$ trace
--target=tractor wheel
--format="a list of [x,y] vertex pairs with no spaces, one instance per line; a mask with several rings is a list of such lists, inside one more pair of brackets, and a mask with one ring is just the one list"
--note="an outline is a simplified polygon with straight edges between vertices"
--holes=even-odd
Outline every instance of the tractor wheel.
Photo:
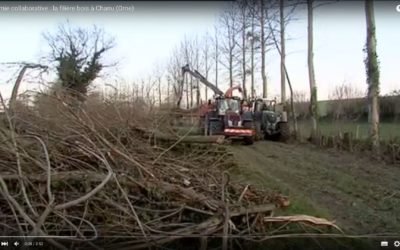
[[207,127],[206,125],[208,124],[208,120],[207,117],[201,117],[199,121],[199,127],[202,135],[207,135]]
[[[260,133],[257,127],[257,122],[252,121],[248,121],[244,123],[243,126],[244,127],[248,129],[251,129],[255,131],[255,134],[251,137],[252,139],[251,143],[249,143],[249,145],[254,143],[254,141],[258,141],[262,138],[261,137]],[[259,123],[258,124],[259,126]]]
[[257,123],[256,121],[254,125],[255,129],[255,137],[257,141],[265,139],[264,137],[265,137],[261,129],[261,125],[260,122],[257,121]]
[[280,132],[279,133],[279,141],[283,142],[287,142],[290,138],[290,131],[289,126],[287,122],[282,122],[278,123],[278,128]]
[[220,134],[222,130],[222,125],[220,121],[209,121],[208,126],[208,135],[213,135]]
[[252,145],[254,142],[254,138],[251,136],[247,137],[244,137],[243,140],[244,144],[247,145]]

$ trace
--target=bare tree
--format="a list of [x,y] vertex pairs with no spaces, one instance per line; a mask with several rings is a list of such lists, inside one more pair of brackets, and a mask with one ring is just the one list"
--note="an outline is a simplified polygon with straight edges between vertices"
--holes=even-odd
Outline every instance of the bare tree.
[[171,77],[168,75],[166,75],[167,88],[166,92],[167,98],[166,100],[168,105],[170,104],[170,93]]
[[279,3],[280,23],[280,44],[281,54],[280,52],[281,60],[280,66],[281,82],[281,101],[282,103],[286,103],[286,91],[285,70],[285,60],[286,56],[285,41],[285,28],[284,7],[284,0],[280,0]]
[[292,94],[293,102],[295,107],[296,117],[305,118],[309,115],[309,96],[308,92],[304,91],[294,90]]
[[[294,102],[294,95],[292,86],[286,66],[285,59],[285,53],[286,52],[282,51],[282,45],[284,49],[285,39],[285,35],[281,35],[284,34],[284,28],[282,31],[282,27],[284,27],[285,23],[285,21],[283,15],[283,10],[284,6],[283,4],[283,0],[280,0],[279,13],[280,11],[280,18],[279,22],[280,22],[281,43],[281,47],[280,48],[277,39],[275,35],[275,31],[272,26],[271,21],[272,20],[268,20],[268,25],[271,32],[271,37],[276,48],[281,57],[281,77],[282,77],[284,77],[283,82],[286,83],[285,78],[287,81],[289,86],[290,94],[291,113],[292,115],[293,129],[295,138],[297,138],[298,133],[298,129],[296,113]],[[287,110],[286,103],[286,97],[284,89],[282,89],[282,91],[281,96],[284,98],[281,98],[283,104],[285,104],[284,107],[285,112]],[[282,75],[282,70],[283,72],[283,76]],[[282,87],[285,88],[285,86]]]
[[256,54],[260,48],[261,47],[257,46],[260,42],[260,35],[258,31],[257,29],[256,31],[256,21],[258,17],[259,19],[259,5],[257,1],[250,1],[246,4],[248,4],[248,16],[250,29],[247,33],[247,40],[249,41],[250,49],[250,68],[247,73],[249,73],[251,78],[250,80],[251,84],[250,88],[251,96],[253,99],[255,96],[255,77],[256,65],[255,58]]
[[[186,96],[186,108],[188,109],[193,106],[193,80],[192,76],[186,75],[185,74],[185,78],[186,90],[185,88]],[[183,51],[185,62],[185,64],[189,64],[189,65],[193,66],[192,55],[192,51],[191,40],[190,42],[186,35],[183,41],[181,44],[181,48]]]
[[307,28],[308,38],[308,71],[309,75],[310,95],[310,111],[312,122],[312,130],[311,139],[315,139],[317,134],[318,128],[318,119],[317,92],[317,88],[315,78],[314,68],[313,51],[313,0],[307,0],[308,30]]
[[149,105],[149,106],[151,109],[155,106],[156,100],[156,96],[155,92],[156,90],[156,86],[157,80],[155,79],[150,75],[149,77],[148,75],[148,80],[146,88],[146,100]]
[[229,86],[232,87],[234,80],[234,61],[236,45],[237,33],[238,28],[237,27],[237,23],[236,18],[237,14],[236,5],[231,3],[231,6],[224,11],[221,16],[221,25],[224,29],[224,38],[222,41],[221,47],[220,49],[225,57],[218,61],[228,70],[229,78]]
[[350,84],[343,83],[343,84],[335,86],[333,92],[329,95],[329,99],[335,101],[333,107],[332,112],[336,119],[341,119],[344,115],[349,116],[354,114],[357,109],[358,100],[355,98],[360,98],[364,96],[363,92]]
[[10,100],[9,101],[9,111],[11,115],[14,112],[15,104],[17,100],[18,92],[22,81],[25,74],[28,69],[39,69],[43,71],[45,71],[49,68],[47,66],[39,64],[34,63],[30,63],[23,62],[19,63],[11,63],[14,64],[20,64],[21,66],[21,68],[18,75],[13,88]]
[[153,73],[154,77],[155,77],[157,82],[158,100],[158,105],[161,106],[162,102],[162,79],[164,75],[165,71],[164,73],[163,67],[159,64],[157,64]]
[[189,109],[190,108],[189,93],[190,93],[189,90],[189,82],[188,77],[190,76],[186,75],[184,77],[185,84],[186,88],[185,86],[186,100],[186,109]]
[[172,50],[172,55],[168,64],[167,67],[168,78],[169,80],[168,82],[172,84],[174,102],[178,108],[179,106],[180,108],[183,97],[184,87],[184,80],[182,77],[181,72],[181,68],[184,63],[182,60],[182,55],[180,49],[180,47],[175,47],[173,51]]
[[251,45],[251,97],[254,98],[255,96],[255,87],[254,83],[255,79],[254,76],[255,62],[254,64],[255,48],[254,44],[255,42],[255,16],[254,11],[252,11],[251,18],[251,36],[249,36]]
[[248,5],[247,1],[241,0],[237,3],[239,6],[240,15],[241,27],[241,46],[240,44],[241,50],[241,54],[242,74],[242,86],[243,94],[244,98],[247,98],[246,77],[247,70],[246,53],[246,49],[247,43],[246,45],[247,31],[247,21]]
[[364,96],[364,94],[361,90],[354,86],[348,83],[342,83],[342,84],[335,86],[333,91],[330,95],[329,93],[329,99],[332,100],[343,100],[356,98],[360,98]]
[[[197,35],[196,37],[193,44],[194,56],[194,61],[197,69],[200,69],[200,46],[199,41]],[[196,79],[196,87],[195,85],[196,91],[196,106],[199,106],[200,104],[201,95],[200,88],[200,84],[199,79]]]
[[304,91],[293,91],[293,99],[295,103],[305,103],[309,102],[309,98],[307,97],[307,93]]
[[[202,60],[204,63],[204,68],[205,76],[208,80],[210,69],[211,71],[210,56],[210,36],[207,32],[203,39],[202,54]],[[208,99],[208,88],[205,88],[205,96],[206,102]]]
[[366,51],[367,55],[365,61],[367,77],[368,89],[368,96],[370,100],[369,116],[370,128],[370,137],[372,141],[373,148],[376,153],[379,151],[379,109],[378,111],[379,103],[379,81],[380,75],[378,59],[376,48],[377,41],[376,38],[376,33],[373,1],[365,0],[365,8],[367,28]]
[[218,88],[218,76],[219,72],[218,68],[219,64],[219,46],[218,29],[216,25],[214,28],[215,33],[214,36],[214,44],[215,42],[214,51],[215,69],[215,84]]
[[261,49],[261,74],[262,80],[263,98],[267,98],[267,78],[265,68],[265,63],[266,45],[265,26],[265,0],[260,0],[260,20],[259,18],[261,33],[260,37]]

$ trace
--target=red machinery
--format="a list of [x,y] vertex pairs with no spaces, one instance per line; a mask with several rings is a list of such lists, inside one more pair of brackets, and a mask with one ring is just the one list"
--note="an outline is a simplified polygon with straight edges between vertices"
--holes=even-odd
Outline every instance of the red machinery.
[[186,66],[182,67],[182,75],[188,73],[199,80],[208,87],[212,89],[216,95],[213,102],[210,101],[199,108],[199,114],[201,118],[201,125],[206,135],[214,135],[221,134],[232,139],[238,138],[243,140],[247,144],[253,144],[255,132],[253,124],[253,117],[251,111],[244,111],[242,108],[242,98],[232,96],[233,91],[237,90],[242,93],[240,86],[235,86],[230,88],[224,93],[217,87],[210,82],[196,70],[192,71],[187,64]]

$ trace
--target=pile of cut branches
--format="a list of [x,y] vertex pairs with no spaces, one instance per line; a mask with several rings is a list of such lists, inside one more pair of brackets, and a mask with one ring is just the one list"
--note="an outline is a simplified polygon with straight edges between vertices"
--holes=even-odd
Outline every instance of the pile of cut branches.
[[[21,108],[11,116],[6,114],[0,135],[0,234],[6,235],[55,236],[46,239],[50,244],[64,249],[73,242],[96,248],[101,244],[101,248],[112,247],[119,250],[127,246],[132,250],[174,242],[181,238],[201,236],[256,235],[262,231],[265,216],[269,216],[274,209],[286,204],[287,200],[276,194],[232,182],[226,170],[235,163],[224,147],[215,144],[188,147],[172,142],[154,143],[140,128],[159,129],[168,117],[161,117],[136,107],[116,107],[111,104],[98,104],[94,107],[86,107],[72,110],[63,102],[54,98],[48,98],[48,105]],[[116,243],[104,236],[130,237]],[[227,246],[227,238],[223,237],[223,246]]]

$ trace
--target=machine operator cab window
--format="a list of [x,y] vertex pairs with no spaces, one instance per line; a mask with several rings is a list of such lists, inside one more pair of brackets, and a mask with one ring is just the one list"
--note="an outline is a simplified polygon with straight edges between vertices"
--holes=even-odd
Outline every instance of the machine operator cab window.
[[275,111],[276,100],[269,100],[265,98],[260,98],[255,101],[256,105],[255,106],[255,111],[260,111],[264,110],[269,111]]
[[256,99],[253,104],[253,111],[256,112],[260,112],[264,110],[266,110],[266,105],[263,99]]
[[231,99],[227,99],[229,110],[233,112],[238,113],[240,112],[240,107],[241,107],[240,103],[240,99],[234,98],[229,98]]
[[239,114],[240,110],[240,99],[236,98],[219,98],[218,101],[218,106],[219,114],[221,115],[225,115],[226,111],[229,111],[234,112]]

